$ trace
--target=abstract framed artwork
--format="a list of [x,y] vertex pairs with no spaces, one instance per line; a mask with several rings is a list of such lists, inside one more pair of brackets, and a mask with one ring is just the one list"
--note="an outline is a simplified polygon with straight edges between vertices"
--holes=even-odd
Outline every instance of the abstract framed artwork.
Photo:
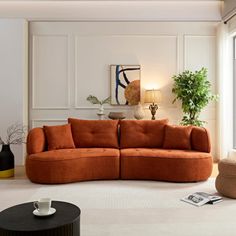
[[140,101],[140,75],[141,69],[140,65],[112,65],[110,66],[111,76],[111,105],[137,105]]

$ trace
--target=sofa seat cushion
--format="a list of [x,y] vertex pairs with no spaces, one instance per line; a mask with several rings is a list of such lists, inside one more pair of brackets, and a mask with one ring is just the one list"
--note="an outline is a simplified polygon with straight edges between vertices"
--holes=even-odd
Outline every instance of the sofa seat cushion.
[[212,169],[212,158],[210,154],[206,153],[188,150],[178,150],[156,149],[151,149],[137,148],[131,149],[121,149],[121,179],[143,179],[160,180],[178,182],[188,182],[206,180],[211,175]]
[[26,159],[26,173],[28,177],[32,182],[39,183],[64,183],[80,181],[86,180],[109,179],[119,179],[120,167],[119,168],[120,158],[119,159],[120,154],[118,149],[100,148],[82,148],[80,149],[73,149],[55,150],[34,154],[29,155]]
[[151,157],[170,158],[185,158],[183,159],[190,158],[208,158],[212,156],[209,153],[193,151],[189,150],[184,150],[164,149],[159,149],[149,148],[151,149],[145,148],[131,148],[127,149],[121,149],[121,157]]
[[57,150],[47,151],[40,153],[30,155],[29,157],[34,159],[35,160],[50,162],[51,161],[57,161],[70,160],[80,158],[107,157],[119,157],[119,150],[117,149],[103,148],[80,148],[78,149],[63,149]]

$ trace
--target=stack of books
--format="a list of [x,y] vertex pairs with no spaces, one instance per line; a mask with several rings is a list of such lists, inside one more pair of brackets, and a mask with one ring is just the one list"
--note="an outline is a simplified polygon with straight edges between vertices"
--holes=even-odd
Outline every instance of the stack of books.
[[203,192],[197,192],[186,196],[180,200],[191,204],[192,204],[196,206],[201,206],[205,204],[215,204],[220,202],[223,201],[222,197],[215,195],[210,194]]

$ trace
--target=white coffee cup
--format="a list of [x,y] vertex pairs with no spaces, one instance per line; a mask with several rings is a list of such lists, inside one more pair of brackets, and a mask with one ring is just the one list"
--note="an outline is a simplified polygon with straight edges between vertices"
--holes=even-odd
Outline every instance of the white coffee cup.
[[33,204],[35,208],[36,209],[37,209],[39,213],[43,214],[47,214],[49,211],[51,207],[51,199],[49,198],[42,198],[37,201],[33,203]]

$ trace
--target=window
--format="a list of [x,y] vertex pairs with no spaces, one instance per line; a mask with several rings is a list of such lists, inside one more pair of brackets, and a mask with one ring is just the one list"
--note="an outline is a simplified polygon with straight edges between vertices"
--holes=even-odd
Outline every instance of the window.
[[236,35],[233,39],[233,91],[234,89],[233,94],[233,148],[236,149],[236,118],[235,120],[236,114]]

